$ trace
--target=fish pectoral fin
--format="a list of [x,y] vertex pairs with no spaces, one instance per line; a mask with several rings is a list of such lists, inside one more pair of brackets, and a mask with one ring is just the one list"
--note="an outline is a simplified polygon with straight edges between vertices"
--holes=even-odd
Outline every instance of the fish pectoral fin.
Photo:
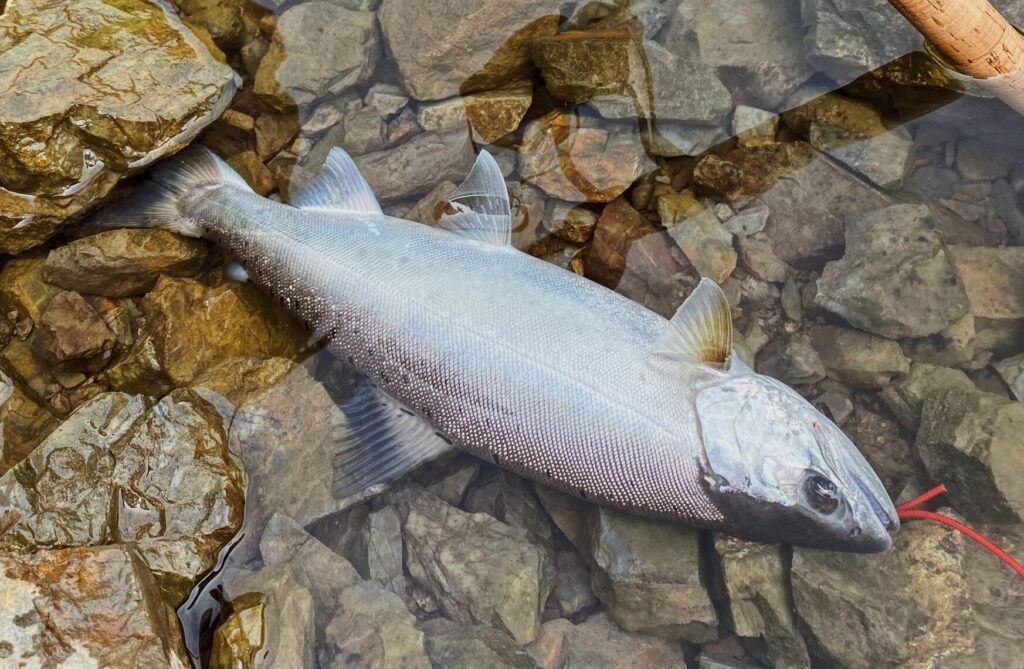
[[693,292],[682,304],[652,347],[652,354],[713,366],[725,366],[732,352],[733,334],[732,318],[728,301],[720,287],[712,280],[704,278]]
[[512,218],[507,188],[499,167],[492,156],[487,151],[481,151],[470,173],[448,201],[444,212],[438,222],[438,226],[455,234],[501,246],[512,245]]
[[364,379],[351,400],[341,408],[346,420],[339,430],[335,445],[334,474],[334,495],[339,499],[344,499],[373,485],[393,480],[422,464],[454,449],[453,445],[428,422]]
[[249,275],[246,269],[236,261],[232,259],[226,259],[224,265],[224,277],[230,281],[243,282],[249,281]]
[[329,152],[323,167],[314,179],[304,185],[292,184],[290,189],[291,195],[290,202],[292,206],[306,210],[316,210],[329,212],[372,215],[382,215],[383,213],[372,190],[349,155],[342,148],[334,147]]

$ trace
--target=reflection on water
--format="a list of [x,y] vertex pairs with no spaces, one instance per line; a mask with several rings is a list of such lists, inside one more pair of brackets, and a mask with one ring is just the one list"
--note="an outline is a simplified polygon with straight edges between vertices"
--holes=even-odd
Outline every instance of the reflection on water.
[[[703,276],[719,281],[731,301],[740,351],[757,369],[791,384],[833,418],[861,448],[895,499],[945,481],[951,509],[990,531],[1012,554],[1024,555],[1024,452],[1018,447],[1024,416],[1024,119],[941,67],[885,0],[556,2],[540,0],[457,0],[429,10],[414,0],[176,0],[176,8],[198,38],[142,0],[89,0],[97,9],[78,31],[52,31],[54,42],[86,50],[90,66],[58,68],[56,51],[33,37],[48,31],[46,2],[10,0],[0,27],[0,74],[21,97],[0,96],[0,248],[11,253],[0,272],[0,543],[15,599],[33,591],[38,611],[62,610],[62,601],[109,602],[99,590],[130,582],[149,617],[133,619],[154,667],[189,654],[197,666],[521,667],[715,666],[1013,666],[1024,654],[1024,589],[1003,566],[945,529],[910,524],[887,556],[851,556],[754,544],[598,509],[463,455],[426,466],[372,499],[337,500],[331,492],[332,439],[355,372],[308,344],[302,331],[255,288],[224,279],[222,254],[212,245],[153,230],[99,232],[65,222],[109,192],[134,161],[209,123],[199,140],[221,155],[262,195],[287,199],[291,185],[310,179],[334,145],[348,150],[390,214],[433,225],[482,148],[496,156],[513,198],[516,246],[670,316]],[[94,609],[54,617],[53,627],[0,617],[0,658],[32,648],[66,659],[76,643],[100,658],[120,637],[89,635]],[[237,83],[206,52],[161,51],[165,32],[175,44],[211,44],[242,79],[228,110],[211,123],[209,114]],[[43,70],[92,84],[81,91],[66,83],[43,115],[24,101],[47,83]],[[97,573],[94,589],[31,574],[33,560]],[[82,100],[106,99],[118,85],[140,97],[116,110]],[[105,55],[127,43],[140,55],[130,68]],[[1020,3],[997,2],[1019,26],[1024,16]],[[83,173],[84,155],[103,157],[102,169]],[[175,606],[182,634],[160,618]]]

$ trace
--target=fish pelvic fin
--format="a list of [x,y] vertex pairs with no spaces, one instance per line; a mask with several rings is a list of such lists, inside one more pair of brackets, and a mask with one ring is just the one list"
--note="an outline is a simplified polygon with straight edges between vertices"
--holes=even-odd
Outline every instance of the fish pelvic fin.
[[203,146],[192,146],[155,167],[128,197],[101,209],[88,223],[94,227],[156,227],[193,237],[201,237],[201,229],[189,213],[189,203],[195,196],[212,187],[229,185],[248,192],[252,190],[242,177],[213,152]]
[[722,368],[728,364],[733,348],[733,327],[729,303],[721,288],[712,280],[703,278],[695,289],[679,308],[662,333],[654,343],[652,354]]
[[420,465],[454,449],[452,443],[427,421],[364,379],[353,398],[341,408],[345,418],[344,424],[339,427],[335,440],[334,483],[333,491],[336,498],[344,499],[375,485],[396,479]]
[[487,151],[481,151],[470,173],[448,201],[446,211],[438,221],[438,226],[458,235],[502,246],[512,245],[512,223],[510,202],[504,178],[494,158]]
[[382,210],[372,190],[349,155],[341,147],[335,147],[330,150],[321,171],[309,183],[302,185],[293,182],[289,190],[291,194],[290,202],[292,206],[306,210],[369,215],[383,215]]

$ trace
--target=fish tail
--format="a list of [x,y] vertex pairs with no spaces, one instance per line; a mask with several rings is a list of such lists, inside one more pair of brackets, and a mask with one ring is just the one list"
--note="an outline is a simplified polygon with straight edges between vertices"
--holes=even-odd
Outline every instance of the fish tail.
[[201,237],[201,228],[190,212],[197,196],[214,187],[230,185],[248,192],[252,190],[241,176],[224,161],[205,147],[193,146],[165,161],[149,172],[145,178],[128,197],[104,208],[88,222],[91,227],[156,227],[193,237]]

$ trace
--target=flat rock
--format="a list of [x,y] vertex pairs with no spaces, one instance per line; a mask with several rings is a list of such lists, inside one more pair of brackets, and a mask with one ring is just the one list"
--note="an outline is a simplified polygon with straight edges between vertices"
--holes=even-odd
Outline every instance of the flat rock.
[[851,329],[834,326],[824,325],[811,328],[809,332],[812,344],[817,351],[829,376],[849,385],[862,388],[879,388],[888,384],[893,377],[909,372],[909,362],[896,341]]
[[536,664],[530,655],[506,633],[486,625],[460,625],[441,618],[435,618],[420,625],[425,637],[427,651],[433,666],[448,669],[477,669],[483,667],[490,669],[536,669]]
[[948,247],[947,252],[966,293],[970,312],[974,319],[978,348],[1008,354],[1019,352],[1020,337],[1024,328],[1024,247],[970,247],[957,245]]
[[717,615],[700,577],[698,531],[677,524],[644,519],[601,507],[594,507],[588,525],[588,558],[592,565],[592,583],[595,595],[605,604],[612,619],[625,630],[702,643],[717,638]]
[[412,578],[435,598],[446,617],[464,624],[490,624],[508,631],[517,642],[524,644],[533,640],[539,632],[543,608],[551,588],[549,560],[545,551],[529,542],[526,531],[505,524],[485,514],[469,514],[450,506],[432,495],[416,488],[406,488],[396,494],[396,506],[403,517],[403,536],[406,547],[406,564]]
[[5,72],[3,88],[10,93],[0,103],[0,212],[0,253],[15,253],[42,243],[70,218],[84,212],[107,194],[122,177],[182,148],[225,109],[237,86],[236,76],[166,5],[140,0],[118,3],[95,0],[56,4],[39,0],[10,0],[0,20],[0,72]]
[[716,533],[714,543],[721,571],[725,597],[733,629],[738,636],[754,639],[763,639],[767,647],[765,660],[768,666],[810,667],[810,661],[804,641],[797,628],[795,616],[790,603],[787,569],[782,547],[752,542]]
[[758,351],[756,358],[756,368],[758,372],[781,380],[790,385],[806,385],[816,383],[825,378],[827,372],[819,354],[806,335],[794,334],[770,341]]
[[469,126],[476,141],[487,145],[516,130],[531,104],[533,98],[532,87],[529,81],[507,87],[469,94],[433,103],[420,105],[417,118],[418,124],[426,131],[440,131]]
[[30,394],[17,382],[0,369],[0,476],[24,458],[58,425],[58,421],[52,413],[34,400]]
[[282,111],[311,105],[327,97],[339,95],[349,89],[368,80],[380,56],[381,45],[374,13],[347,9],[334,2],[315,1],[296,4],[279,16],[270,47],[255,76],[254,91],[264,102]]
[[616,198],[644,173],[650,164],[635,124],[621,125],[610,124],[594,126],[589,122],[583,123],[575,116],[559,111],[555,111],[529,123],[526,127],[520,153],[520,173],[524,182],[537,186],[553,197],[569,202],[608,202]]
[[[743,265],[756,277],[761,280],[777,283],[784,283],[791,271],[787,264],[775,253],[773,241],[766,235],[762,233],[756,233],[738,239],[739,255]],[[726,230],[730,230],[728,226],[723,226]]]
[[557,619],[545,622],[539,639],[528,648],[541,669],[634,669],[639,666],[648,669],[676,669],[686,664],[681,646],[677,641],[641,634],[626,632],[615,624],[607,613],[602,612],[589,617],[577,626],[564,619]]
[[929,210],[920,205],[893,205],[849,220],[846,231],[846,252],[842,260],[828,263],[818,283],[815,303],[841,316],[857,327],[886,337],[922,337],[939,332],[968,313],[968,301],[964,286],[949,261],[939,236],[928,223]]
[[1024,401],[1024,353],[1014,356],[993,362],[992,366],[1007,385],[1011,392],[1014,398],[1020,401]]
[[68,291],[61,291],[50,300],[41,314],[38,324],[38,336],[35,340],[35,349],[45,361],[52,363],[67,363],[80,364],[88,367],[101,366],[109,359],[116,339],[102,318],[79,293]]
[[528,75],[530,67],[530,45],[534,40],[554,33],[561,19],[560,8],[562,3],[551,0],[457,0],[446,7],[446,11],[425,13],[417,0],[384,0],[379,11],[380,24],[407,90],[416,100],[434,100],[500,87]]
[[737,254],[733,246],[733,236],[721,223],[712,210],[705,210],[694,216],[686,219],[669,228],[668,234],[676,243],[701,276],[709,278],[720,284],[731,275],[737,264]]
[[972,522],[1020,523],[1024,517],[1024,451],[1020,447],[1020,435],[1024,433],[1024,404],[993,395],[951,389],[932,393],[925,399],[915,447],[931,479],[946,484],[952,504]]
[[161,276],[153,290],[146,295],[141,304],[157,358],[168,378],[176,385],[187,384],[209,367],[225,359],[240,356],[254,356],[264,358],[293,355],[305,347],[306,333],[251,283],[226,282],[210,287],[191,279]]
[[109,667],[113,669],[179,668],[188,665],[174,622],[173,611],[162,599],[151,572],[134,548],[122,545],[40,551],[30,556],[0,555],[0,592],[4,593],[4,604],[0,612],[0,648],[11,667]]
[[970,542],[962,535],[937,524],[919,522],[906,524],[895,538],[893,550],[881,555],[862,555],[794,548],[791,574],[797,614],[808,632],[806,639],[815,654],[836,665],[856,669],[904,666],[929,666],[947,656],[971,649],[977,628],[970,605],[970,585],[965,572],[968,560],[965,545]]
[[180,390],[155,404],[143,397],[114,393],[103,394],[84,404],[42,442],[31,454],[0,479],[0,503],[11,522],[0,537],[0,545],[9,550],[32,550],[135,542],[169,602],[181,601],[198,576],[211,567],[221,545],[231,537],[241,524],[243,477],[229,455],[227,439],[215,409],[192,391]]
[[460,184],[469,172],[475,159],[469,133],[464,129],[435,133],[422,133],[395,147],[359,156],[355,163],[382,203],[389,203],[427,193],[445,180]]

